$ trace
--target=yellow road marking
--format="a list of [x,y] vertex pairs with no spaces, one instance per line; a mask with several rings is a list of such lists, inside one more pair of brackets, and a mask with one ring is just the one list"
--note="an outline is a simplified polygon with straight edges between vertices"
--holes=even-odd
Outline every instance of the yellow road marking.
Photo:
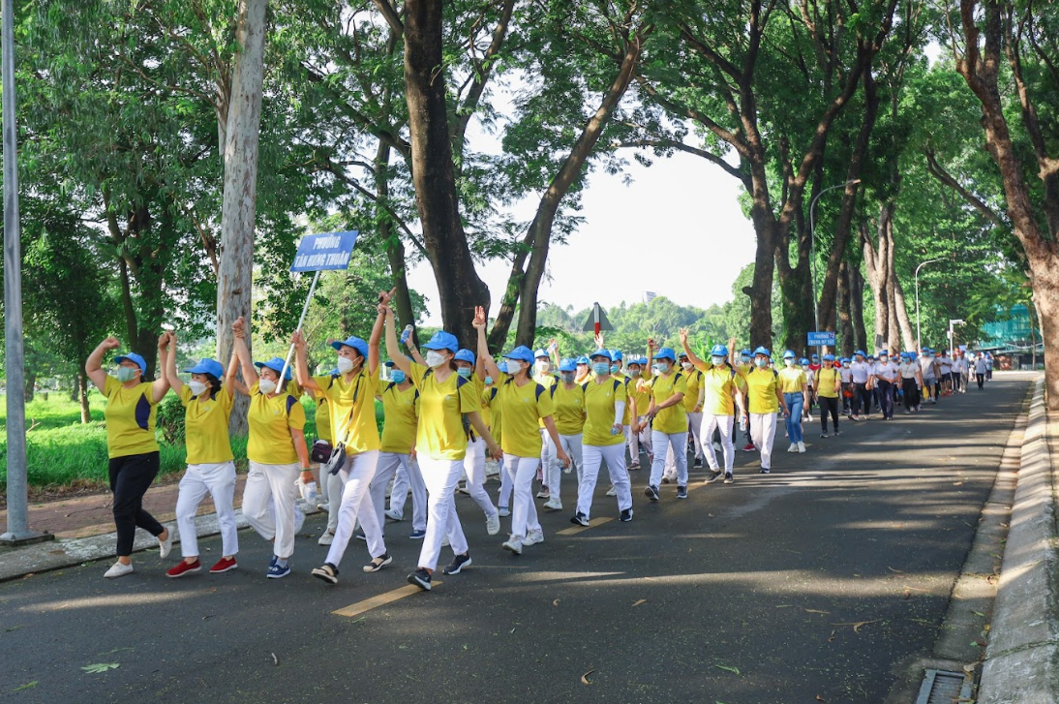
[[559,535],[574,535],[614,520],[613,517],[598,517],[590,520],[588,526],[581,526],[577,525],[561,530],[556,533]]
[[[415,585],[408,585],[370,598],[332,612],[333,614],[348,617],[353,617],[364,613],[373,609],[399,600],[408,596],[424,591]],[[442,584],[438,581],[431,581],[432,588]]]

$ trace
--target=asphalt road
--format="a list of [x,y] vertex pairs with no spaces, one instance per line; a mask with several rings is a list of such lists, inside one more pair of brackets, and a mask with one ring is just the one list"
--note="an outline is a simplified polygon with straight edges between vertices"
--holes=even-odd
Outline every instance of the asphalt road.
[[[702,484],[704,470],[695,470],[689,501],[676,501],[674,485],[663,486],[661,503],[651,506],[643,496],[647,471],[633,472],[635,521],[612,521],[566,536],[574,501],[567,490],[563,512],[541,514],[547,540],[516,557],[499,549],[503,536],[487,537],[481,513],[467,496],[457,500],[475,564],[424,594],[416,593],[350,618],[332,611],[405,587],[405,576],[415,565],[420,543],[407,540],[408,522],[387,527],[393,566],[370,576],[359,571],[367,552],[358,542],[346,554],[339,586],[330,587],[308,575],[325,553],[315,542],[324,518],[312,517],[298,539],[290,578],[265,580],[269,546],[252,532],[240,532],[239,571],[167,580],[156,553],[136,554],[134,576],[104,581],[102,562],[0,585],[0,702],[423,702],[676,702],[739,704],[882,701],[912,659],[929,656],[1011,428],[1026,393],[1029,375],[1001,375],[984,391],[948,398],[918,416],[843,425],[844,436],[820,440],[816,422],[807,427],[808,454],[788,455],[780,427],[772,475],[757,475],[757,455],[738,452],[736,484]],[[593,517],[617,517],[602,480]],[[218,539],[202,540],[206,565],[220,555]],[[92,664],[118,664],[106,673],[84,672]]]

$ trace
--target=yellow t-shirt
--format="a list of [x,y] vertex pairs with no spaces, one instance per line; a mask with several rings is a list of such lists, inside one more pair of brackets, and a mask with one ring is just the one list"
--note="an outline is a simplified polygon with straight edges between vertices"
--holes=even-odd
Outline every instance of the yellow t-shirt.
[[328,401],[334,444],[345,442],[346,453],[351,455],[380,449],[380,438],[376,421],[374,399],[378,392],[379,380],[378,370],[373,374],[364,367],[347,382],[345,375],[333,377],[329,375],[312,377]]
[[635,401],[637,416],[645,416],[650,404],[651,392],[649,383],[642,378],[630,378],[630,382],[627,388],[627,395]]
[[[656,405],[661,404],[677,393],[687,393],[687,383],[684,373],[676,372],[668,375],[659,375],[653,378],[650,383],[651,394]],[[654,431],[662,432],[668,434],[687,432],[688,425],[686,412],[683,403],[678,403],[673,406],[660,410],[655,417],[652,426]]]
[[779,382],[777,375],[774,370],[766,368],[760,369],[755,368],[744,377],[747,387],[748,413],[760,414],[776,413],[779,409],[779,403],[776,393],[777,386]]
[[313,391],[313,397],[316,402],[316,413],[315,417],[316,431],[318,439],[334,444],[329,405],[327,399],[326,394],[321,391]]
[[249,429],[247,451],[248,459],[256,463],[277,465],[298,463],[300,461],[294,446],[290,430],[303,430],[306,418],[304,408],[294,396],[282,393],[270,398],[265,394],[260,392],[259,384],[255,383],[250,390],[250,404],[248,412],[248,423]]
[[627,402],[626,386],[622,379],[610,378],[600,383],[596,380],[586,383],[584,394],[587,413],[584,429],[583,444],[593,446],[608,446],[624,444],[624,433],[614,435],[611,432],[614,422],[615,404],[619,402]]
[[582,434],[585,422],[585,392],[582,386],[576,385],[571,389],[566,389],[564,385],[560,383],[552,387],[550,392],[552,397],[556,429],[559,434],[571,436]]
[[155,434],[156,416],[156,405],[153,401],[153,386],[151,382],[144,382],[127,389],[115,378],[107,375],[104,386],[104,394],[108,399],[104,412],[108,443],[108,454],[110,458],[115,458],[160,451]]
[[[537,374],[532,376],[532,380],[539,384],[549,391],[559,383],[559,380],[557,376],[551,373],[545,374]],[[538,420],[538,428],[543,430],[544,427],[543,420]]]
[[705,389],[703,412],[708,414],[719,416],[733,416],[735,412],[735,405],[733,395],[738,387],[738,374],[726,366],[712,367],[708,370],[702,373],[702,384]]
[[381,437],[381,451],[395,453],[408,454],[416,442],[419,393],[414,384],[401,391],[396,383],[390,382],[381,393],[385,421]]
[[781,391],[784,393],[801,393],[804,385],[808,382],[804,371],[798,367],[791,368],[785,368],[778,372]]
[[492,420],[492,412],[490,406],[491,392],[494,387],[493,385],[485,386],[484,380],[474,375],[481,405],[480,414],[485,425],[491,428]]
[[499,387],[494,384],[486,388],[483,397],[483,405],[488,404],[490,411],[490,432],[497,444],[501,444],[501,431],[502,429],[500,408],[496,401]]
[[542,440],[538,425],[544,417],[553,415],[554,409],[551,395],[545,387],[532,380],[520,387],[515,382],[513,377],[504,377],[493,405],[494,411],[499,411],[503,416],[502,448],[505,453],[520,457],[539,457],[542,449]]
[[836,382],[840,383],[840,375],[838,370],[833,368],[822,368],[816,371],[817,379],[816,387],[818,396],[830,398],[838,398],[838,393],[835,389]]
[[409,371],[409,377],[419,392],[419,420],[416,445],[417,452],[436,460],[461,460],[465,457],[468,438],[464,425],[464,414],[480,411],[480,401],[475,383],[454,373],[440,383],[433,370],[413,362]]
[[211,400],[205,391],[207,400],[204,401],[193,395],[189,386],[184,384],[179,394],[180,401],[185,408],[185,438],[187,453],[187,465],[216,464],[232,461],[234,457],[229,440],[229,421],[233,406],[233,398],[226,388],[219,389]]
[[688,412],[693,412],[698,403],[699,391],[703,382],[703,373],[697,369],[693,369],[689,371],[685,370],[684,373],[687,378],[687,392],[683,400],[684,409]]

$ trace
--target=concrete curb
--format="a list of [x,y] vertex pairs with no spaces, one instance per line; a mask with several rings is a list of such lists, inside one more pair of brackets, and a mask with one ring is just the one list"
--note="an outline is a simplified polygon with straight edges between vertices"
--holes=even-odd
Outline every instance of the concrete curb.
[[[64,539],[32,545],[3,555],[0,565],[0,582],[21,578],[26,576],[73,566],[97,560],[115,557],[116,533],[112,532],[88,537]],[[220,532],[216,513],[196,516],[196,534],[200,538],[216,535]],[[137,530],[133,551],[138,552],[157,547],[158,541],[143,530]],[[306,516],[318,513],[321,509],[308,505],[299,498],[296,503]],[[235,509],[237,528],[242,529],[251,526],[240,509]],[[180,543],[180,536],[174,520],[163,523],[175,531],[174,544]],[[179,551],[175,550],[171,556],[173,565],[179,558]]]
[[1057,512],[1047,435],[1047,418],[1043,397],[1043,378],[1036,383],[1021,453],[1018,479],[994,612],[978,696],[978,704],[1042,704],[1059,700],[1059,549],[1059,537],[1056,526]]

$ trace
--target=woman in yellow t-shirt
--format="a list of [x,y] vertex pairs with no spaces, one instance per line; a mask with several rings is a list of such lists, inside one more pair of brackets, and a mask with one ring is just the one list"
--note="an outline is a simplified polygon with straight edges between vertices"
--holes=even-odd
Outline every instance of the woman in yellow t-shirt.
[[828,438],[828,432],[827,415],[831,415],[835,436],[841,435],[839,428],[839,398],[841,391],[841,377],[840,370],[834,367],[835,356],[831,353],[823,355],[823,366],[815,372],[815,387],[821,412],[822,438]]
[[[585,419],[585,405],[584,386],[575,382],[576,366],[573,359],[565,358],[559,362],[559,383],[550,388],[553,404],[555,425],[562,448],[572,460],[572,465],[576,468],[579,485],[581,481],[583,465],[582,452],[582,436]],[[549,487],[550,495],[544,507],[551,510],[561,510],[561,479],[563,472],[568,473],[574,468],[569,466],[564,470],[560,469],[554,461],[544,468],[544,483]],[[551,443],[550,436],[545,435],[545,443]],[[551,453],[555,455],[553,447]]]
[[185,409],[185,441],[187,452],[187,468],[180,482],[175,514],[181,537],[182,561],[165,573],[173,579],[201,570],[195,520],[198,506],[208,493],[212,496],[222,538],[222,558],[209,569],[211,574],[221,574],[237,567],[238,529],[233,503],[236,483],[236,473],[228,428],[233,405],[232,391],[237,365],[234,353],[226,375],[223,366],[216,360],[205,358],[185,372],[191,374],[191,381],[186,385],[177,374],[176,361],[177,337],[170,332],[168,353],[163,366],[163,372]]
[[786,417],[788,413],[787,403],[780,387],[779,376],[770,366],[770,353],[767,348],[759,347],[754,350],[753,366],[743,377],[746,386],[747,408],[752,442],[761,454],[761,473],[766,474],[770,473],[773,446],[777,422],[777,413],[781,407]]
[[805,453],[802,431],[802,409],[809,404],[809,396],[808,385],[805,371],[796,365],[799,363],[793,350],[787,350],[782,357],[786,368],[779,372],[779,382],[789,413],[786,419],[787,434],[791,444],[787,452],[794,452]]
[[[499,533],[500,523],[498,511],[484,487],[486,480],[486,461],[487,447],[484,439],[469,430],[466,454],[464,459],[465,489],[464,493],[468,494],[482,510],[486,519],[487,534],[492,536]],[[468,349],[459,349],[456,353],[453,363],[459,376],[473,383],[476,389],[480,404],[485,390],[485,374],[484,365],[480,364],[474,353]],[[480,411],[484,424],[485,420],[484,411]]]
[[636,356],[627,363],[627,371],[630,380],[627,389],[632,398],[638,417],[631,419],[627,441],[631,460],[628,466],[628,470],[640,470],[640,447],[643,447],[649,463],[653,462],[653,457],[651,441],[651,431],[646,415],[650,400],[650,389],[647,383],[651,375],[643,373],[650,368],[648,361],[644,358]]
[[428,516],[425,536],[416,571],[408,575],[408,581],[425,591],[430,591],[432,576],[439,558],[443,540],[447,534],[454,556],[443,572],[453,576],[472,563],[467,542],[455,509],[454,492],[463,472],[468,440],[467,423],[484,439],[493,458],[499,455],[499,449],[481,418],[479,394],[475,384],[457,373],[454,359],[459,347],[456,337],[440,330],[424,345],[426,366],[415,363],[401,352],[389,303],[391,294],[380,294],[379,312],[384,315],[387,351],[396,368],[406,373],[420,394],[420,408],[416,442],[418,460],[428,492]]
[[589,356],[595,378],[583,385],[586,414],[584,426],[584,467],[578,489],[577,509],[570,521],[577,525],[588,526],[597,476],[602,462],[606,462],[617,500],[620,521],[625,522],[631,521],[633,516],[631,486],[625,460],[624,415],[628,401],[626,383],[611,375],[612,353],[605,349],[598,349]]
[[[421,471],[415,457],[415,446],[419,409],[419,392],[401,369],[394,368],[393,361],[387,361],[384,366],[390,369],[390,381],[379,394],[384,409],[384,424],[381,439],[381,449],[377,479],[390,474],[389,464],[393,466],[393,484],[389,499],[389,507],[380,519],[380,526],[386,518],[396,522],[404,521],[404,510],[410,488],[412,495],[412,531],[409,539],[419,540],[425,537],[427,518],[427,494]],[[378,509],[378,502],[384,500],[385,484],[381,481],[372,484],[373,501]]]
[[[275,357],[266,362],[253,362],[245,341],[246,333],[244,321],[241,317],[233,323],[234,347],[249,394],[247,455],[250,467],[244,490],[242,505],[244,516],[261,537],[272,542],[274,554],[266,573],[266,578],[279,579],[290,574],[289,558],[293,555],[295,535],[305,517],[295,506],[296,483],[300,476],[303,482],[313,481],[304,433],[305,413],[301,403],[287,391],[291,376],[289,367],[281,380],[285,359]],[[270,499],[276,511],[270,510]]]
[[563,465],[569,466],[570,459],[562,447],[553,418],[553,401],[548,389],[531,378],[529,374],[534,363],[534,353],[524,346],[517,347],[505,356],[503,373],[488,350],[484,332],[485,322],[484,310],[479,309],[476,313],[474,325],[479,331],[479,356],[483,358],[487,372],[497,380],[499,389],[493,404],[494,412],[498,409],[503,418],[502,448],[504,455],[504,468],[513,481],[514,491],[511,536],[501,547],[515,554],[522,554],[523,547],[543,542],[544,537],[533,501],[532,484],[540,460],[543,442],[538,425],[542,422]]
[[[89,357],[85,366],[88,377],[108,400],[105,411],[109,461],[109,483],[113,496],[113,514],[117,532],[117,562],[103,575],[107,578],[117,578],[133,572],[131,559],[136,527],[143,528],[159,539],[161,557],[166,559],[172,547],[172,532],[142,508],[142,499],[160,469],[159,448],[155,434],[156,407],[168,391],[169,385],[164,376],[153,382],[144,381],[147,365],[142,356],[131,352],[117,357],[113,360],[118,366],[116,377],[107,374],[102,368],[102,359],[107,352],[121,345],[115,337],[108,337],[99,344]],[[162,334],[158,341],[159,356],[163,359],[168,345],[168,334]]]
[[672,448],[677,465],[678,498],[687,498],[686,489],[688,478],[687,453],[687,416],[683,400],[687,392],[687,383],[685,375],[675,369],[676,355],[672,349],[663,347],[654,355],[655,341],[651,338],[648,342],[647,357],[654,360],[653,370],[656,376],[649,382],[651,393],[650,404],[646,414],[653,427],[652,440],[654,455],[649,484],[644,494],[653,502],[659,501],[658,487],[662,479],[667,449]]

